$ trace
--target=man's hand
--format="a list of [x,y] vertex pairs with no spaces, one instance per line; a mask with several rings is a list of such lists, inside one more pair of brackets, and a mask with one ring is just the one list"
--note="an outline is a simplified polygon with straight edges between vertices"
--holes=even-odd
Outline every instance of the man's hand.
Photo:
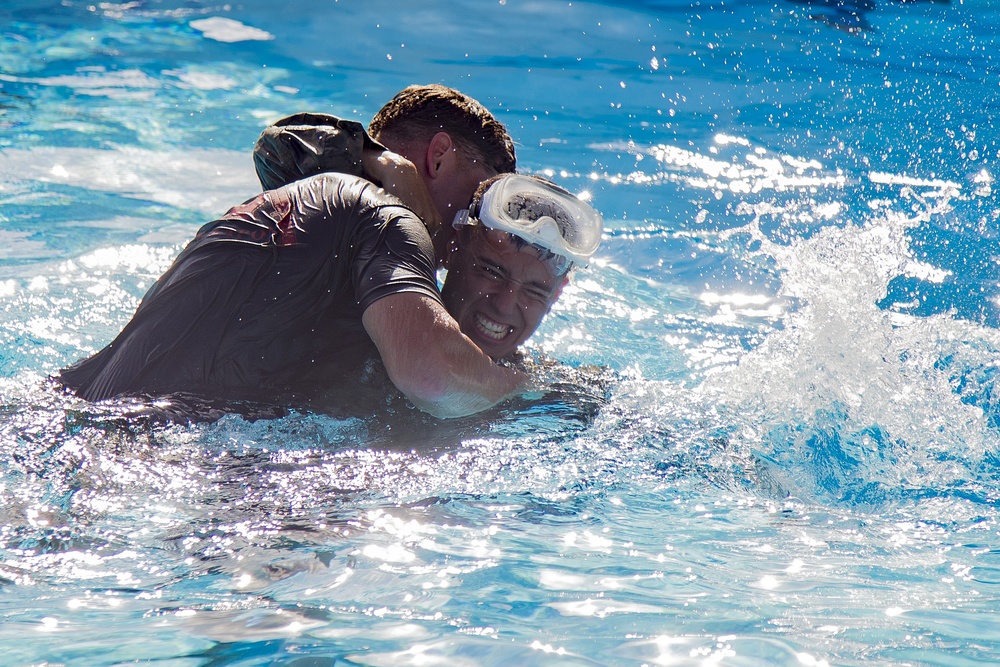
[[440,216],[423,179],[414,163],[399,154],[387,150],[383,151],[366,149],[363,154],[363,170],[370,180],[379,184],[385,190],[398,198],[416,213],[433,234],[442,224]]

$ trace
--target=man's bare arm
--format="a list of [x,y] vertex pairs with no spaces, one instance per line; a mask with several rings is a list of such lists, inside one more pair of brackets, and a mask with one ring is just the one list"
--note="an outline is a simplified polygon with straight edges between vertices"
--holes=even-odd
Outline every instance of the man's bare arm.
[[526,386],[529,377],[523,373],[497,365],[461,332],[458,325],[438,302],[426,296],[413,293],[399,293],[382,298],[367,308],[363,315],[363,325],[378,348],[390,378],[399,390],[419,408],[439,418],[459,417],[487,409]]

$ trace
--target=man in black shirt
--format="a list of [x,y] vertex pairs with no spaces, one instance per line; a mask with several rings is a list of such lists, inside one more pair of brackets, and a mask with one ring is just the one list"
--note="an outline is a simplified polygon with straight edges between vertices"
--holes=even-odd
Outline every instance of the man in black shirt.
[[[83,398],[98,400],[124,395],[168,395],[180,392],[222,400],[309,403],[333,386],[349,391],[383,371],[417,407],[439,417],[461,416],[485,409],[520,389],[527,379],[523,373],[499,365],[466,335],[444,306],[434,278],[437,265],[459,242],[452,226],[440,223],[466,207],[476,186],[495,172],[514,170],[513,144],[503,127],[476,101],[440,85],[404,89],[371,123],[391,150],[371,139],[358,124],[327,116],[299,115],[264,131],[254,155],[265,192],[204,227],[144,297],[132,320],[109,346],[61,372],[60,381]],[[471,320],[470,332],[522,342],[542,318],[510,337],[513,328],[497,312]],[[523,279],[520,267],[512,274],[499,262],[513,291]],[[549,279],[553,301],[565,277]],[[386,194],[376,183],[400,196]]]

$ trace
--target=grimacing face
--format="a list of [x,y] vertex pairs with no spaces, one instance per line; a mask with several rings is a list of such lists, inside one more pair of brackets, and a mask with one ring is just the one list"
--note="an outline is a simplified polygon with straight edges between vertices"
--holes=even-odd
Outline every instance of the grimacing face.
[[478,225],[464,227],[458,231],[445,260],[445,267],[449,270],[441,293],[445,306],[458,323],[463,333],[495,361],[509,357],[537,328],[567,281],[566,276],[553,276],[531,248],[518,249],[507,234],[486,229]]

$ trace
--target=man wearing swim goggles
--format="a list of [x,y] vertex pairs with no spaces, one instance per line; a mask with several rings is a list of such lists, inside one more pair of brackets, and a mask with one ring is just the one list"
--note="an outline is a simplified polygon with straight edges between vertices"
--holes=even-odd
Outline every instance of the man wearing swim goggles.
[[586,264],[599,245],[603,228],[601,214],[567,191],[544,179],[519,174],[504,174],[488,180],[480,185],[468,210],[458,212],[453,223],[456,231],[443,261],[448,272],[442,291],[443,303],[466,335],[494,360],[510,357],[537,328],[561,292],[573,267]]

